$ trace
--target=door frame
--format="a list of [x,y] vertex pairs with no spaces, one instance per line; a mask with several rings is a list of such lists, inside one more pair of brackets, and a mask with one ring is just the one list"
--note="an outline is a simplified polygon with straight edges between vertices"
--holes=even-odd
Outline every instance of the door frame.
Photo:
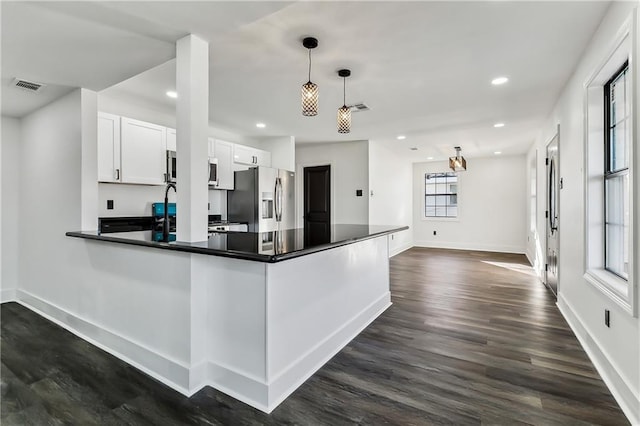
[[[560,124],[557,124],[555,133],[548,141],[545,145],[545,170],[545,211],[551,214],[549,202],[549,167],[546,163],[546,159],[548,158],[548,146],[555,140],[557,140],[557,152],[556,156],[557,160],[556,169],[556,173],[558,181],[556,210],[559,223],[561,209],[560,208],[560,194],[562,187],[562,178],[560,172]],[[558,223],[556,231],[557,235],[557,243],[558,247],[556,259],[557,264],[556,273],[556,287],[555,296],[557,300],[560,289],[560,227]],[[544,220],[545,226],[545,238],[544,265],[547,265],[549,224],[549,218],[545,216]],[[545,267],[544,272],[544,278],[543,282],[548,289],[553,292],[549,286],[547,274],[549,273]]]
[[304,228],[304,221],[303,217],[304,213],[304,168],[309,167],[326,166],[330,166],[330,200],[331,204],[330,209],[331,221],[335,222],[335,183],[336,179],[334,174],[335,166],[333,161],[314,161],[316,162],[300,163],[296,164],[296,214],[296,218],[295,222],[297,228]]

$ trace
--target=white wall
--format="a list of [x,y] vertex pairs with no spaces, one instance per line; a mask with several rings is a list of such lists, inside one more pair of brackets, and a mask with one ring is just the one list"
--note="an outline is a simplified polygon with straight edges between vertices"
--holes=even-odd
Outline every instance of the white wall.
[[398,155],[397,149],[382,143],[374,141],[369,141],[369,225],[387,225],[410,226],[409,230],[403,231],[391,236],[389,243],[389,250],[391,257],[413,246],[413,183],[412,164],[409,160]]
[[[347,142],[318,144],[297,144],[295,153],[296,161],[296,214],[298,227],[303,227],[303,167],[331,164],[331,223],[336,224],[367,224],[369,219],[368,202],[369,184],[368,141]],[[356,196],[356,189],[360,189],[364,192],[361,197]]]
[[[526,195],[523,189],[526,184],[526,157],[522,156],[511,156],[467,159],[468,170],[459,174],[458,195],[458,219],[424,219],[424,173],[449,171],[447,162],[438,162],[416,163],[413,168],[413,204],[414,244],[420,246],[521,253],[525,253]],[[437,235],[432,235],[435,230]]]
[[0,301],[15,299],[15,290],[18,284],[18,264],[19,248],[18,229],[20,220],[19,207],[20,182],[19,177],[20,139],[20,120],[12,118],[2,117],[2,128],[0,152],[0,203],[1,207],[0,228]]
[[[584,92],[583,85],[589,76],[610,52],[617,33],[637,2],[613,2],[557,103],[529,154],[529,159],[537,152],[538,198],[538,212],[536,229],[541,241],[530,241],[529,252],[542,256],[545,251],[544,243],[545,227],[544,211],[545,207],[545,147],[556,131],[556,125],[560,123],[560,175],[565,183],[560,193],[559,227],[560,237],[558,305],[632,424],[640,424],[640,326],[638,318],[634,318],[583,278],[585,241],[584,224],[585,201],[584,196]],[[604,323],[604,309],[610,309],[611,327],[607,328]],[[544,265],[544,259],[537,258],[537,265]],[[638,196],[636,192],[635,197],[637,204]]]

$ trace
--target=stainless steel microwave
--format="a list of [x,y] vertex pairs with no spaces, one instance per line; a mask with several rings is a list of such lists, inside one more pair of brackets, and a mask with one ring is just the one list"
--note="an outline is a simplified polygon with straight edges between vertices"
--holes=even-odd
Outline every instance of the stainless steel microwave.
[[[167,171],[165,180],[168,182],[177,182],[177,166],[176,151],[168,150],[166,157]],[[208,157],[208,186],[218,186],[218,160],[213,157]]]

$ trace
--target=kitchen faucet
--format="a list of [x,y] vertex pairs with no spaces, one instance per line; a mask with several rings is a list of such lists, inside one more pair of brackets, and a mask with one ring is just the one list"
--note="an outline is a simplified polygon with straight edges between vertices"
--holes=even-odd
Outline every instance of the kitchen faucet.
[[170,229],[168,209],[169,208],[168,204],[168,193],[170,188],[173,188],[177,194],[176,184],[172,182],[168,182],[166,186],[165,192],[164,205],[164,211],[163,234],[163,242],[169,242],[169,234]]

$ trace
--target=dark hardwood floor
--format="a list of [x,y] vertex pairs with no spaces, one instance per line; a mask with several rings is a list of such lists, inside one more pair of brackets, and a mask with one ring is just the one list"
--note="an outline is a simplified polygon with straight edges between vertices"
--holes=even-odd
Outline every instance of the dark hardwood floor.
[[553,299],[520,255],[414,248],[390,260],[393,306],[297,390],[269,416],[208,387],[188,399],[14,302],[1,305],[1,425],[94,424],[104,425],[143,424],[155,425],[346,424],[377,424],[424,425],[432,424],[567,425],[599,424],[606,425],[629,424],[558,311]]

